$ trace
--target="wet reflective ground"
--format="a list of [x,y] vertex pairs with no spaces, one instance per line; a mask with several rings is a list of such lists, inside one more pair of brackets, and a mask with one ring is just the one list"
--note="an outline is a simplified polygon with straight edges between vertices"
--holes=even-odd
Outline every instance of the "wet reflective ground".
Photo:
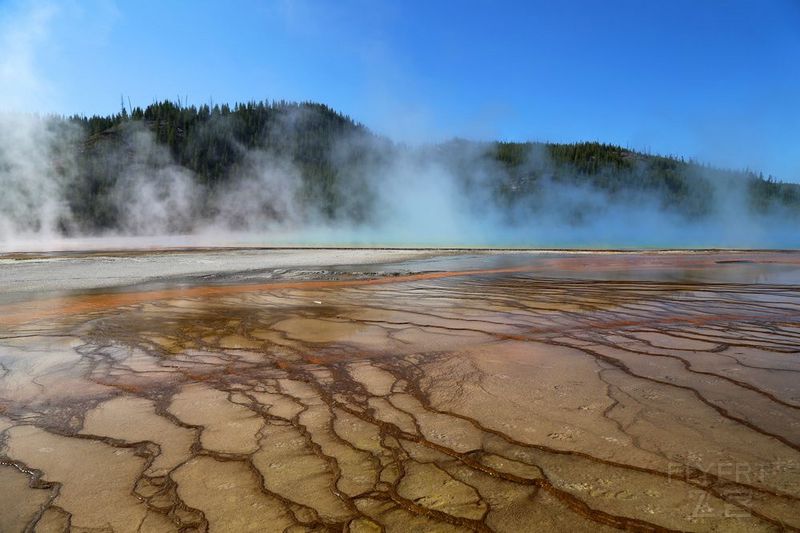
[[800,253],[741,253],[677,254],[460,254],[310,271],[265,269],[156,281],[99,290],[19,293],[0,306],[0,531],[525,531],[682,530],[705,531],[775,531],[800,529]]

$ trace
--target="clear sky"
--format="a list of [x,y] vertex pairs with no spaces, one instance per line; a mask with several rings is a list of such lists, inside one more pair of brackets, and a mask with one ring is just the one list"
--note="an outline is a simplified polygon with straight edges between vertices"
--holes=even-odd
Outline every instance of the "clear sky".
[[0,0],[0,108],[84,114],[117,112],[122,94],[136,105],[145,105],[156,99],[187,99],[190,104],[266,99],[320,101],[397,140],[419,142],[456,136],[487,139],[568,141],[598,140],[658,153],[682,155],[723,166],[752,168],[800,183],[800,0],[599,0],[494,2],[486,1],[335,0],[235,1],[76,0],[35,2]]

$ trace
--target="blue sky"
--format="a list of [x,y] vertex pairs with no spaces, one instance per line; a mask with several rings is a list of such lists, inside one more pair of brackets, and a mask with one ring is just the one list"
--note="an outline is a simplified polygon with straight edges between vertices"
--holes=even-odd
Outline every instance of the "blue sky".
[[570,141],[598,140],[658,153],[684,155],[722,166],[755,168],[788,181],[800,181],[800,0],[623,0],[542,2],[329,0],[256,2],[77,0],[40,2],[0,1],[0,108],[67,113],[107,113],[119,110],[121,94],[142,106],[156,99],[188,98],[190,104],[258,99],[312,100],[326,103],[382,133],[409,142],[435,141],[453,136],[485,139]]

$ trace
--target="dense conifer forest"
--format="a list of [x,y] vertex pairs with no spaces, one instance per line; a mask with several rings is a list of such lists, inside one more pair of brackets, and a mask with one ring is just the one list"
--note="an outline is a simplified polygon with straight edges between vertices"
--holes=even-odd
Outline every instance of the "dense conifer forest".
[[78,116],[54,118],[53,131],[70,130],[71,145],[51,151],[58,168],[69,169],[67,194],[73,226],[89,232],[116,228],[119,216],[118,179],[133,167],[142,175],[162,166],[181,170],[200,188],[199,211],[214,211],[214,192],[244,173],[255,171],[254,154],[259,154],[259,161],[278,161],[294,170],[289,179],[298,179],[297,203],[326,219],[363,221],[375,216],[372,199],[387,165],[410,154],[445,168],[468,194],[477,202],[492,202],[517,216],[534,216],[545,188],[561,184],[576,190],[593,190],[618,200],[647,197],[664,209],[691,218],[707,216],[716,196],[733,186],[745,191],[747,208],[758,214],[775,210],[800,215],[800,185],[784,183],[749,170],[720,169],[675,157],[653,156],[598,142],[583,142],[571,144],[453,141],[420,147],[408,147],[375,134],[361,124],[321,104],[278,101],[192,106],[163,101],[145,107],[132,107],[110,116]]

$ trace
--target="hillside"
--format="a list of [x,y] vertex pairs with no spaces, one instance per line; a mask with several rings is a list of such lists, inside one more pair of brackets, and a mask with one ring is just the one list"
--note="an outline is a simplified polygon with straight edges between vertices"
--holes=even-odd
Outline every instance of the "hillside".
[[[616,146],[592,142],[568,144],[454,141],[410,149],[373,133],[364,126],[326,106],[313,103],[263,102],[227,105],[182,106],[166,101],[108,116],[58,118],[58,128],[73,128],[73,144],[49,152],[67,185],[65,197],[70,213],[59,225],[63,233],[90,233],[121,228],[127,197],[139,181],[159,177],[151,186],[153,197],[174,193],[171,182],[192,183],[191,212],[171,220],[167,231],[191,231],[194,219],[215,217],[222,208],[216,199],[251,173],[285,174],[281,184],[272,176],[266,183],[285,192],[280,205],[272,200],[272,191],[265,191],[256,206],[261,215],[278,221],[291,214],[331,221],[368,222],[381,214],[375,201],[386,173],[403,160],[410,174],[432,165],[449,176],[475,210],[490,204],[501,209],[508,221],[518,222],[548,207],[556,189],[562,197],[574,199],[565,210],[565,219],[574,224],[589,223],[593,216],[603,216],[596,198],[598,194],[619,208],[644,201],[690,221],[711,215],[730,189],[740,191],[745,206],[752,214],[768,214],[777,210],[792,217],[800,217],[800,185],[783,183],[749,171],[724,170],[676,158],[639,153]],[[228,216],[234,225],[248,226],[248,220]],[[589,193],[592,201],[579,200]]]

